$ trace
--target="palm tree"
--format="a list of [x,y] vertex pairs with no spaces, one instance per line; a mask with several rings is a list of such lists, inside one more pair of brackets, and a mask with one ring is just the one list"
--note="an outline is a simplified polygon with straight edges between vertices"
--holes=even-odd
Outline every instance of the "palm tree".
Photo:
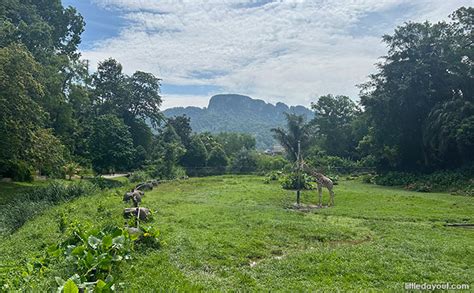
[[308,149],[310,142],[309,125],[305,123],[305,118],[301,115],[291,114],[285,113],[287,122],[287,129],[277,128],[270,129],[274,133],[273,137],[277,140],[286,151],[289,160],[293,161],[297,161],[298,145],[298,141],[300,142],[301,150],[302,155]]
[[69,180],[71,180],[73,176],[79,173],[81,169],[80,168],[79,164],[75,163],[76,162],[73,162],[69,163],[64,166],[63,167],[64,172],[68,177],[69,175]]

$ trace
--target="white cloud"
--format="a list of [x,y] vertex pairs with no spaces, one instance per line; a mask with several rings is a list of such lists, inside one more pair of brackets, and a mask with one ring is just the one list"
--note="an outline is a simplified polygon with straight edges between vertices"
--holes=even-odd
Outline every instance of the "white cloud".
[[[365,35],[363,31],[355,36],[351,30],[357,29],[358,22],[372,13],[396,12],[402,5],[410,5],[414,8],[410,15],[397,15],[394,23],[373,23],[372,26],[393,26],[414,17],[417,21],[425,19],[434,20],[444,18],[455,9],[468,1],[457,1],[361,0],[282,1],[258,5],[258,1],[245,2],[239,1],[183,1],[123,0],[94,0],[98,5],[111,9],[120,9],[130,23],[117,37],[97,43],[91,50],[83,52],[83,56],[95,63],[108,57],[117,58],[129,72],[137,70],[151,71],[162,79],[164,83],[179,85],[212,85],[221,87],[224,91],[243,93],[272,102],[283,101],[287,103],[308,105],[315,96],[328,93],[345,94],[355,98],[359,92],[355,85],[366,80],[367,75],[374,72],[376,59],[386,52],[379,35]],[[164,105],[202,105],[203,97],[187,100],[185,95],[180,97],[174,95]]]
[[184,107],[191,106],[203,107],[207,107],[209,99],[209,96],[205,95],[180,95],[164,94],[162,95],[163,101],[162,108],[165,109],[175,107]]

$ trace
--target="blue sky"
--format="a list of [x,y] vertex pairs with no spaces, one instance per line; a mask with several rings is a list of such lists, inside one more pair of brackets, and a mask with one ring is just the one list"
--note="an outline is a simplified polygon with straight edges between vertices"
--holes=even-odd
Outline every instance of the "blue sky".
[[375,71],[374,63],[387,52],[384,44],[380,42],[380,35],[392,32],[395,27],[407,21],[436,21],[446,19],[450,13],[461,6],[467,6],[472,2],[464,0],[318,0],[281,1],[261,0],[238,1],[234,0],[220,1],[96,0],[63,0],[64,6],[73,5],[85,17],[86,25],[80,48],[83,58],[90,60],[92,66],[109,57],[113,57],[123,64],[125,73],[130,74],[137,70],[151,72],[163,80],[162,91],[165,108],[176,106],[206,106],[210,96],[217,93],[236,93],[245,94],[274,103],[280,101],[293,105],[299,104],[307,106],[319,96],[327,93],[347,95],[357,100],[358,90],[357,85],[367,80],[367,76]]

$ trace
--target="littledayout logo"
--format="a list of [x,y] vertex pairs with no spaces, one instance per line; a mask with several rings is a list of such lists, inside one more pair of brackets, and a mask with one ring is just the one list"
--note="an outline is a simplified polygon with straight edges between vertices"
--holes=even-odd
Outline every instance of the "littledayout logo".
[[407,282],[409,283],[405,283],[405,289],[408,290],[469,290],[471,285],[467,284],[452,284],[448,282],[446,283],[423,283]]

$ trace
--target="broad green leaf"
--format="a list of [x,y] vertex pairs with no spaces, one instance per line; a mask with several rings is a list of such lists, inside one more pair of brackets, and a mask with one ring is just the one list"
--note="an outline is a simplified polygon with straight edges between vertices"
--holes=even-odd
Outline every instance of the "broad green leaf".
[[71,253],[73,255],[74,255],[78,256],[83,254],[85,250],[85,247],[81,245],[82,246],[79,246],[73,249]]
[[123,234],[123,230],[117,227],[116,227],[112,233],[112,238],[114,238],[122,235]]
[[92,253],[88,251],[85,258],[85,261],[88,266],[91,266],[92,265],[94,261],[94,257]]
[[104,280],[99,279],[97,282],[96,287],[95,289],[99,291],[97,292],[101,292],[103,288],[104,289],[107,285],[106,282],[102,281]]
[[79,290],[76,284],[70,279],[64,284],[63,291],[65,293],[78,293],[79,291]]
[[113,240],[112,236],[108,235],[107,234],[104,238],[103,236],[102,243],[104,248],[107,249],[111,247],[113,243],[112,240]]

